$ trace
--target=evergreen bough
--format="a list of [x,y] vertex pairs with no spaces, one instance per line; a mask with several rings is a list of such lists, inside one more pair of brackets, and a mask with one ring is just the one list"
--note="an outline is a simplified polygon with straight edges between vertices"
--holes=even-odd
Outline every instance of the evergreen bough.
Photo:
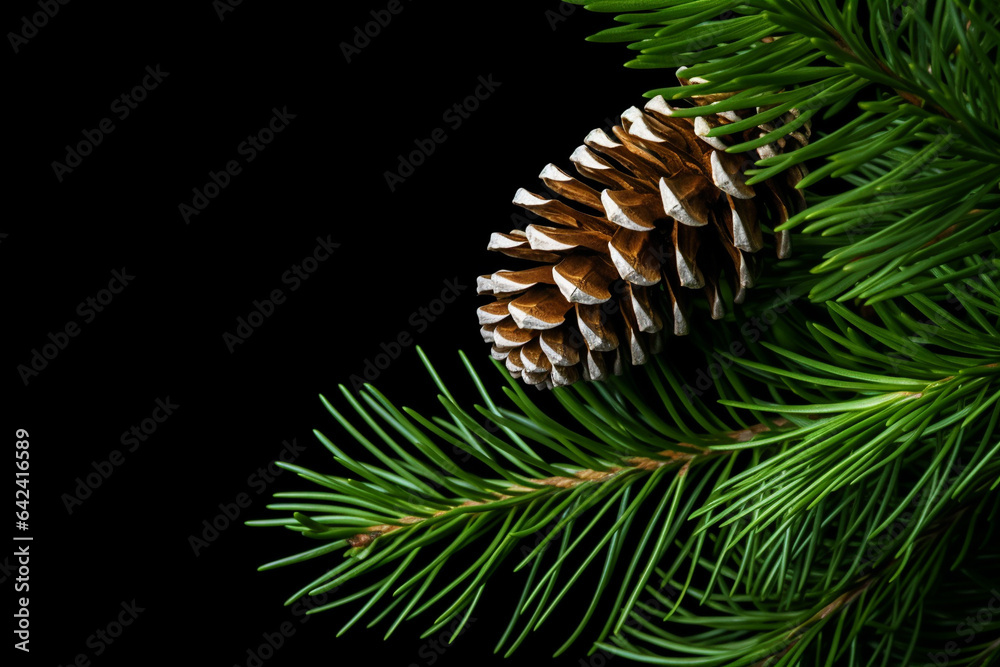
[[[508,655],[557,611],[566,636],[555,652],[604,650],[649,665],[988,665],[1000,659],[1000,491],[1000,41],[1000,7],[992,1],[806,0],[575,0],[589,10],[615,13],[616,26],[592,36],[593,41],[628,42],[635,68],[677,68],[705,82],[650,90],[672,101],[705,94],[735,93],[716,103],[677,110],[690,116],[757,107],[756,116],[713,129],[712,134],[739,133],[794,109],[818,131],[804,148],[756,162],[751,184],[802,163],[812,170],[802,182],[809,206],[780,227],[795,230],[795,257],[771,264],[747,302],[720,322],[701,318],[684,347],[604,383],[580,383],[531,398],[515,380],[495,392],[493,371],[482,374],[462,355],[468,377],[459,394],[424,360],[442,406],[438,417],[396,405],[371,386],[323,405],[368,454],[360,461],[317,432],[343,477],[277,463],[315,484],[310,490],[276,493],[284,517],[248,523],[285,527],[315,541],[316,547],[261,567],[265,570],[321,557],[330,568],[288,600],[337,589],[338,598],[311,613],[351,603],[359,607],[340,632],[361,620],[393,630],[405,619],[424,617],[428,635],[469,620],[499,568],[518,570],[525,583],[495,650]],[[585,609],[559,604],[578,587],[588,593]],[[786,123],[760,142],[796,130]]]

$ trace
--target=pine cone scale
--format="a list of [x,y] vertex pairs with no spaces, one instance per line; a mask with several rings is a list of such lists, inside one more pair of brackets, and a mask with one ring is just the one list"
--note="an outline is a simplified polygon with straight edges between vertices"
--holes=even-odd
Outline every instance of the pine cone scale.
[[623,227],[617,230],[608,243],[608,252],[621,278],[630,283],[646,287],[657,284],[661,280],[660,263],[656,258],[656,254],[651,247],[650,235],[632,230]]
[[559,195],[580,203],[599,213],[603,214],[603,209],[600,198],[600,194],[594,189],[569,175],[554,165],[549,163],[540,174],[540,178],[545,185]]
[[706,179],[693,175],[682,175],[677,177],[667,178],[661,178],[658,184],[662,206],[665,214],[682,224],[694,227],[700,227],[708,224],[708,207],[703,197],[704,193],[710,191],[710,184]]
[[558,291],[543,287],[535,286],[530,289],[523,295],[507,303],[507,308],[513,320],[521,329],[536,330],[551,329],[557,327],[565,321],[565,316],[571,306],[561,295]]
[[617,273],[609,261],[603,257],[594,255],[572,255],[565,258],[552,268],[552,275],[559,290],[568,302],[592,305],[603,303],[611,298],[610,286],[617,277]]

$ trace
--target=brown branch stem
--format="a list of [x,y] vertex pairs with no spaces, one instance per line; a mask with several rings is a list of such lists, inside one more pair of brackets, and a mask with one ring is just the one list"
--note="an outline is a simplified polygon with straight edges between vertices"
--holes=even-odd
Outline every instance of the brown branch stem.
[[[630,457],[623,459],[624,466],[613,466],[605,470],[582,469],[574,472],[572,476],[557,476],[529,480],[533,483],[560,489],[572,488],[585,483],[603,483],[626,471],[635,470],[651,471],[665,466],[682,463],[678,474],[684,476],[694,461],[729,452],[716,452],[708,448],[700,447],[687,443],[678,443],[682,448],[698,449],[698,453],[684,452],[669,449],[659,452],[656,457]],[[348,543],[355,548],[368,546],[378,538],[404,527],[422,522],[428,517],[406,516],[400,519],[398,524],[385,524],[374,526],[349,538]],[[506,490],[512,493],[495,493],[495,499],[488,501],[467,500],[455,507],[487,506],[491,503],[512,498],[519,494],[529,493],[538,489],[520,485],[512,485]],[[767,424],[757,424],[750,427],[725,433],[724,438],[731,442],[747,442],[760,433],[771,430]],[[787,420],[780,418],[772,422],[774,426],[781,427],[787,424]],[[430,516],[435,517],[445,514],[451,510],[440,510]]]

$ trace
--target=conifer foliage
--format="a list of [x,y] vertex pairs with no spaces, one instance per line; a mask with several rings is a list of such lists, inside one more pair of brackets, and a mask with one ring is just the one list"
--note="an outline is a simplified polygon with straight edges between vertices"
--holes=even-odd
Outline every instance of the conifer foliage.
[[[603,382],[579,382],[539,395],[503,368],[483,370],[461,356],[466,373],[441,376],[424,360],[442,406],[435,417],[399,406],[372,386],[324,403],[344,432],[368,453],[361,461],[317,432],[336,462],[327,473],[280,463],[310,484],[277,494],[279,517],[250,522],[299,532],[310,548],[261,569],[311,561],[320,573],[289,600],[336,589],[338,598],[314,612],[345,605],[344,630],[360,622],[393,631],[404,621],[421,618],[429,633],[466,622],[480,604],[508,605],[511,623],[497,631],[497,652],[511,655],[531,631],[556,625],[564,633],[552,650],[582,655],[599,649],[648,665],[989,665],[1000,661],[1000,259],[1000,10],[987,0],[577,0],[589,10],[612,13],[615,24],[590,39],[627,44],[630,67],[649,69],[650,92],[673,106],[672,118],[711,118],[737,109],[754,111],[704,130],[731,154],[779,143],[811,123],[809,144],[761,157],[746,173],[749,187],[801,168],[805,205],[768,231],[795,233],[794,256],[764,255],[761,279],[740,304],[713,320],[708,302],[696,301],[682,353],[660,354]],[[493,590],[490,579],[502,569],[521,577],[521,591]],[[587,593],[584,606],[565,604],[579,589]],[[771,128],[751,139],[744,131]]]

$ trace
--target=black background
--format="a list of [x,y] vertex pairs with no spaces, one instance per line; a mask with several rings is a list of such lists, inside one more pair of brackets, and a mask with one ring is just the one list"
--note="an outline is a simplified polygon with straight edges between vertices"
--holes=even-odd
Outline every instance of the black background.
[[[519,590],[501,579],[463,637],[440,655],[418,638],[431,619],[407,623],[388,643],[381,640],[385,625],[334,636],[359,603],[302,620],[281,602],[325,568],[318,562],[258,574],[256,566],[311,546],[286,530],[244,527],[242,521],[278,516],[264,508],[273,492],[310,488],[287,472],[265,485],[256,474],[278,456],[286,440],[306,447],[295,463],[325,472],[339,472],[310,430],[317,427],[350,452],[358,450],[325,410],[317,395],[332,397],[402,332],[410,333],[450,382],[467,392],[456,350],[466,349],[494,388],[502,381],[488,366],[474,311],[476,275],[501,268],[505,259],[484,250],[491,231],[509,231],[516,187],[544,192],[536,174],[550,160],[569,170],[569,155],[591,128],[605,125],[652,87],[670,84],[670,73],[626,70],[624,46],[587,43],[583,37],[611,24],[608,18],[551,1],[534,3],[402,2],[402,11],[348,59],[343,50],[388,2],[309,4],[247,0],[220,15],[220,3],[67,3],[33,33],[23,25],[40,7],[21,0],[7,4],[3,32],[33,34],[15,50],[7,37],[7,213],[0,225],[6,366],[2,412],[11,478],[16,428],[30,432],[30,657],[15,650],[16,664],[70,665],[81,653],[95,665],[169,663],[238,666],[286,621],[295,629],[266,665],[336,664],[368,659],[386,665],[512,664],[491,653]],[[434,391],[411,344],[374,382],[396,402],[435,411]],[[577,619],[555,619],[514,656],[516,662],[580,665],[585,646],[555,661],[548,658]],[[276,288],[287,300],[231,353],[222,337]],[[383,175],[440,127],[448,138],[392,192]],[[243,170],[187,223],[178,209],[234,158]],[[315,249],[319,236],[341,246],[294,292],[281,277]],[[57,176],[53,167],[106,117],[116,126],[72,171]],[[285,107],[295,117],[251,163],[237,149]],[[442,118],[446,110],[475,92],[480,76],[501,84],[457,129]],[[153,415],[156,399],[179,406],[134,452],[121,443],[122,434]],[[111,103],[143,80],[147,66],[170,73],[122,120]],[[195,556],[191,541],[243,492],[251,504]],[[117,449],[125,460],[88,497],[67,511],[67,496]],[[24,376],[22,367],[72,320],[81,330],[37,374]],[[92,635],[116,619],[122,603],[133,602],[144,610],[99,656]],[[89,323],[77,306],[107,287],[115,269],[135,276]],[[456,302],[423,326],[410,316],[437,300],[449,280],[463,286]],[[11,600],[16,572],[0,573]]]

